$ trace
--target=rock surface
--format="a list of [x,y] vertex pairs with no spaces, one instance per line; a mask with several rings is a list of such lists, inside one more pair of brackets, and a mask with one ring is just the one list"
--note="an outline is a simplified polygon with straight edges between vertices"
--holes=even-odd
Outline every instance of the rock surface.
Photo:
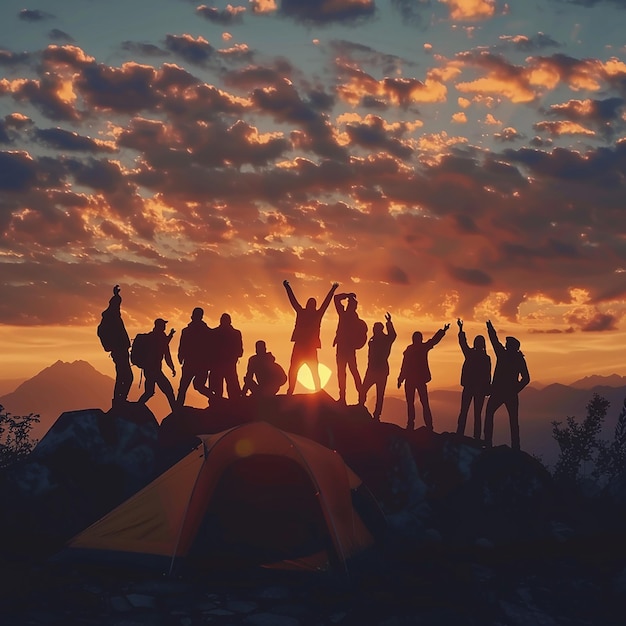
[[[7,540],[1,549],[0,624],[236,624],[302,626],[328,624],[396,626],[406,624],[520,624],[588,624],[612,626],[623,625],[626,602],[626,497],[623,480],[613,482],[606,498],[574,500],[559,493],[546,469],[533,457],[505,446],[485,450],[474,440],[448,433],[434,434],[423,428],[410,433],[394,425],[375,422],[363,407],[341,405],[322,392],[314,395],[215,403],[206,410],[184,408],[158,426],[149,410],[131,403],[115,414],[94,410],[64,413],[28,459],[1,475],[0,489],[5,505],[0,512],[0,531]],[[375,548],[351,561],[349,578],[331,574],[305,575],[266,570],[219,572],[173,580],[158,573],[110,569],[101,565],[62,565],[46,560],[66,540],[147,483],[197,444],[196,434],[216,432],[258,418],[336,449],[374,494],[388,521],[387,532]]]

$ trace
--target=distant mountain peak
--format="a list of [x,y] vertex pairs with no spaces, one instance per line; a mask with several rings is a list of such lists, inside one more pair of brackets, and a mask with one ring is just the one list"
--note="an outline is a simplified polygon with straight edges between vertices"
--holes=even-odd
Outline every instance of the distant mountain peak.
[[626,376],[622,376],[614,373],[610,375],[592,375],[586,376],[570,384],[569,386],[578,389],[592,389],[599,386],[618,388],[626,386]]

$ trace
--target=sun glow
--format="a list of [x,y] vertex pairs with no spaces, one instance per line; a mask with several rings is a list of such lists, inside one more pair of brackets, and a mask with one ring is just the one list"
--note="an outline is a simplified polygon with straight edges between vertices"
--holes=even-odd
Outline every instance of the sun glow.
[[[297,381],[308,390],[313,391],[315,388],[312,374],[307,364],[303,364],[299,369],[297,377]],[[331,369],[322,363],[319,363],[318,368],[320,379],[321,388],[325,387],[329,380],[332,372]]]

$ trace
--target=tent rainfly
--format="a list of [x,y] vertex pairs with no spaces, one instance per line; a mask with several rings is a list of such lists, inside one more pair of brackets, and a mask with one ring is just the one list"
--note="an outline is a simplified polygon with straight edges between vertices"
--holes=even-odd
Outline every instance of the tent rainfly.
[[383,517],[373,498],[359,478],[344,462],[339,454],[307,438],[283,431],[265,422],[252,422],[216,434],[200,436],[201,444],[146,487],[69,541],[65,555],[140,563],[151,562],[169,572],[182,563],[198,567],[228,567],[246,565],[262,565],[281,568],[320,570],[334,565],[345,569],[347,560],[373,543],[375,530]]

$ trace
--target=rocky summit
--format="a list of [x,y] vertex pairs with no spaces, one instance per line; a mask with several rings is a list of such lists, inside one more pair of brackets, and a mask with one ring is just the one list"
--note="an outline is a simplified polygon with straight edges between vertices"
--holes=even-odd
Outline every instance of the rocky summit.
[[[624,623],[626,600],[626,475],[611,483],[600,493],[575,495],[558,490],[548,470],[537,459],[506,446],[484,449],[479,442],[451,433],[434,433],[422,428],[410,433],[392,424],[375,422],[363,406],[344,406],[323,393],[215,402],[206,410],[184,407],[158,424],[148,409],[132,402],[107,413],[94,409],[63,413],[28,458],[2,472],[0,524],[3,539],[1,553],[0,624],[240,624],[265,625],[372,624],[390,626],[409,624],[458,625],[588,624],[612,626]],[[375,530],[376,544],[349,560],[347,571],[287,572],[251,566],[168,573],[96,559],[82,563],[58,559],[65,542],[136,493],[199,445],[198,435],[216,434],[240,424],[264,420],[282,430],[314,440],[339,453],[373,496],[386,521]]]

